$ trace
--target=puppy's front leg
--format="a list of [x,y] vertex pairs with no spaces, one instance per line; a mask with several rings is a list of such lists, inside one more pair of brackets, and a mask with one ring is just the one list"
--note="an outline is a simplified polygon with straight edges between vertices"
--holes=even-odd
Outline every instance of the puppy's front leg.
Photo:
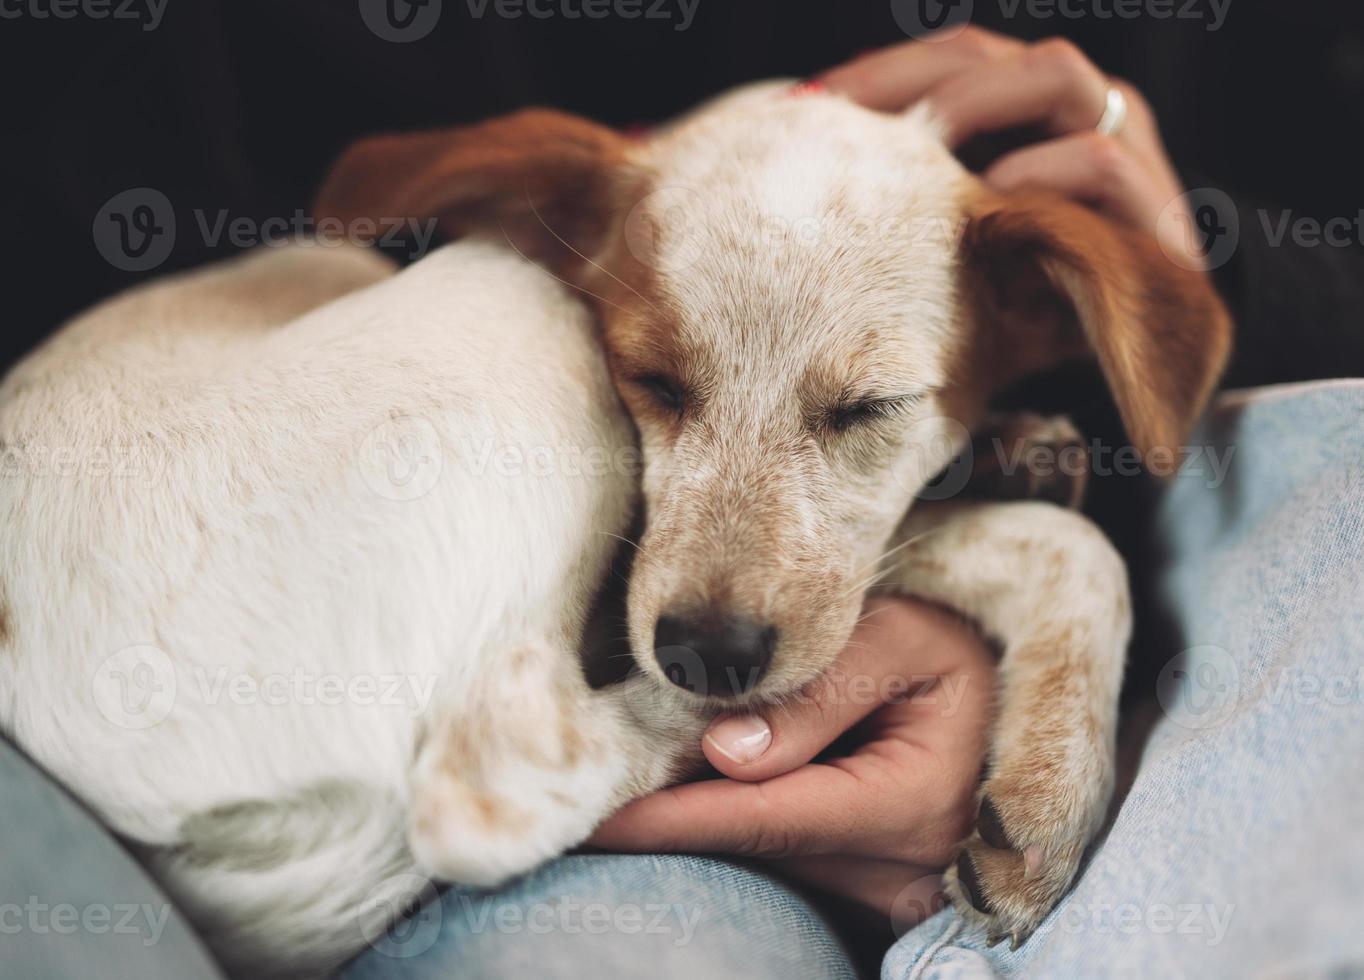
[[421,869],[435,878],[486,887],[494,886],[580,844],[619,800],[620,787],[629,780],[629,760],[624,750],[629,725],[616,704],[587,687],[575,652],[545,640],[529,639],[490,654],[470,683],[460,685],[432,711],[410,778],[408,843]]
[[529,640],[495,652],[476,678],[437,706],[429,721],[410,778],[408,844],[421,870],[434,878],[485,887],[494,886],[582,843],[601,820],[629,800],[664,786],[685,771],[698,753],[704,721],[646,677],[635,676],[601,690],[589,689],[576,653],[547,641]]
[[1125,564],[1099,529],[1080,514],[1043,502],[979,503],[918,504],[902,526],[902,540],[914,540],[897,555],[890,588],[943,603],[974,619],[1002,647],[997,710],[987,777],[981,789],[978,825],[947,877],[949,893],[969,917],[984,918],[994,937],[1011,936],[1016,945],[1028,936],[1070,884],[1087,843],[1101,826],[1112,791],[1117,704],[1132,621]]

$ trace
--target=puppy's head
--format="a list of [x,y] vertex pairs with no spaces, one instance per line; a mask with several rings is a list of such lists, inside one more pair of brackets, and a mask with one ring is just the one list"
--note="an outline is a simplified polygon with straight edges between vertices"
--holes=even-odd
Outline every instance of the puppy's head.
[[448,234],[488,230],[547,265],[598,306],[611,374],[638,428],[644,459],[645,527],[630,584],[629,631],[639,666],[695,694],[730,700],[781,696],[829,667],[845,642],[888,541],[912,500],[958,452],[993,394],[1025,375],[1074,357],[1097,357],[1138,450],[1176,446],[1209,395],[1225,357],[1230,324],[1206,280],[1168,262],[1154,243],[1059,199],[994,197],[956,163],[924,115],[880,116],[828,95],[788,97],[768,88],[728,97],[643,142],[562,113],[532,109],[463,130],[365,140],[344,154],[319,195],[318,214],[347,220],[436,216]]

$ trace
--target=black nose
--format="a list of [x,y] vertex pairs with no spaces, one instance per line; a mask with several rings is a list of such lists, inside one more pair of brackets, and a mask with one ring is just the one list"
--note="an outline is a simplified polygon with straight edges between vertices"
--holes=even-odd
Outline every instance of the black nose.
[[777,637],[776,628],[738,617],[713,615],[693,617],[663,615],[657,621],[655,636],[655,658],[671,682],[696,694],[733,697],[745,694],[754,688],[770,661]]

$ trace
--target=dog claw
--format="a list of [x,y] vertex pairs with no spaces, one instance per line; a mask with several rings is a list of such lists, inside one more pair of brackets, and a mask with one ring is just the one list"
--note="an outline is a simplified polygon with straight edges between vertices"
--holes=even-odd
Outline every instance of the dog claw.
[[982,840],[993,848],[1014,850],[997,809],[992,799],[987,796],[981,802],[977,823],[978,831]]
[[957,862],[956,868],[958,881],[965,896],[971,905],[978,911],[987,915],[993,914],[993,910],[985,894],[978,872],[969,852],[963,851]]

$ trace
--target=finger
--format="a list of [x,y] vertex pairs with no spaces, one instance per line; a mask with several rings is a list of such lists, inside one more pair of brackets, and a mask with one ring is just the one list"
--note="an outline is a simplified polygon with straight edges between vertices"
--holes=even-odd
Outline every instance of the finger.
[[633,802],[603,823],[589,841],[600,848],[629,852],[706,852],[771,857],[837,853],[892,859],[941,867],[953,854],[971,819],[971,794],[980,762],[979,750],[946,759],[897,735],[860,749],[853,756],[824,764],[812,764],[759,784],[717,779],[674,787]]
[[1093,205],[1109,216],[1142,230],[1149,230],[1150,197],[1155,191],[1148,173],[1131,149],[1116,138],[1088,131],[1027,147],[1003,157],[983,174],[986,183],[1001,191],[1010,192],[1027,189],[1046,190]]
[[852,830],[856,819],[850,814],[864,811],[866,794],[856,777],[835,766],[811,765],[764,783],[745,783],[721,779],[685,784],[660,791],[627,805],[599,826],[589,841],[597,847],[626,852],[707,852],[772,857],[836,850]]
[[902,703],[937,681],[937,669],[981,642],[975,632],[953,615],[930,605],[897,599],[873,601],[833,667],[787,702],[758,714],[720,718],[710,726],[703,740],[703,752],[714,767],[729,778],[747,781],[764,780],[802,767],[872,712],[888,704]]
[[970,72],[958,73],[946,79],[928,95],[936,116],[947,126],[949,145],[959,146],[975,136],[1017,127],[1038,126],[1055,135],[1095,129],[1103,115],[1109,84],[1107,78],[1074,44],[1057,38],[1034,45],[1014,57],[993,61]]
[[779,707],[764,708],[760,714],[734,715],[713,721],[701,743],[706,759],[727,777],[749,781],[771,778],[806,764],[874,710],[906,698],[916,688],[934,681],[930,673],[911,678],[905,667],[913,665],[915,651],[923,642],[923,636],[906,636],[920,621],[915,610],[883,601],[872,606],[831,669]]
[[841,94],[866,107],[883,111],[900,111],[917,101],[947,77],[984,61],[1006,56],[1022,48],[1022,43],[980,28],[970,27],[950,39],[931,43],[909,41],[865,56],[827,72],[818,79],[827,89]]

